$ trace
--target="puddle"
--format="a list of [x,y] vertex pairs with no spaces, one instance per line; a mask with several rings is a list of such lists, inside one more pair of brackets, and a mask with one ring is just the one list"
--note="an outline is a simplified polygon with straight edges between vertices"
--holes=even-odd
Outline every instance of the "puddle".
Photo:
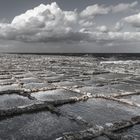
[[11,78],[11,76],[9,75],[0,75],[0,80],[12,79]]
[[94,95],[96,94],[100,94],[108,96],[109,95],[118,94],[122,92],[116,89],[108,87],[110,86],[96,87],[91,86],[87,86],[85,87],[80,88],[78,89],[82,91],[82,92],[86,91],[84,92],[88,92]]
[[98,125],[102,125],[106,123],[107,122],[112,122],[117,121],[123,119],[129,119],[135,115],[136,115],[140,114],[140,109],[137,109],[129,106],[125,106],[124,104],[117,103],[112,101],[99,99],[91,99],[87,101],[69,105],[65,105],[59,108],[63,111],[67,111],[66,112],[75,116],[80,116],[87,121],[95,125],[98,124]]
[[48,84],[46,83],[31,83],[27,84],[24,84],[23,87],[27,89],[31,89],[35,88],[38,89],[48,87]]
[[59,90],[53,90],[42,92],[32,93],[31,96],[32,96],[39,100],[46,101],[55,100],[59,100],[70,99],[68,98],[73,97],[78,96],[76,97],[80,96],[80,95],[74,92],[62,90],[61,89]]
[[44,77],[44,79],[48,81],[55,80],[62,80],[64,75],[62,74],[60,75],[59,75],[48,77]]
[[44,71],[43,73],[39,73],[38,71],[37,75],[39,75],[41,77],[51,77],[56,76],[58,75],[54,72],[48,71]]
[[41,81],[40,80],[36,78],[31,77],[29,78],[24,78],[20,80],[21,82],[25,84],[30,83],[41,83]]
[[79,82],[75,82],[65,81],[63,82],[54,83],[54,85],[59,86],[57,85],[62,86],[68,86],[66,87],[71,86],[69,87],[74,86],[78,86],[76,85],[80,86],[81,85],[82,87],[83,83]]
[[111,140],[105,136],[99,136],[99,137],[92,139],[95,140]]
[[94,78],[98,78],[101,79],[99,78],[107,80],[122,79],[130,76],[126,74],[112,73],[108,73],[106,74],[102,74],[93,76],[93,80]]
[[118,84],[114,85],[111,85],[112,88],[124,91],[130,92],[134,92],[136,90],[136,86],[135,86],[131,84]]
[[29,140],[54,140],[59,137],[61,137],[63,132],[78,131],[82,129],[82,128],[74,122],[69,120],[66,118],[62,117],[58,117],[54,114],[52,114],[49,112],[39,112],[41,113],[33,114],[28,114],[16,117],[6,120],[0,122],[0,128],[2,128],[0,132],[0,136],[1,140],[11,139],[22,140],[24,139]]
[[14,94],[10,95],[8,95],[4,94],[6,95],[1,95],[0,98],[0,109],[4,109],[20,106],[27,105],[32,103],[34,102],[25,97]]
[[135,95],[131,96],[123,97],[123,99],[127,99],[128,101],[132,101],[132,102],[140,104],[140,95]]
[[140,136],[140,125],[136,125],[127,129],[125,129],[121,131],[117,132],[120,133],[123,135],[131,135],[136,138],[138,139],[136,140],[139,140]]
[[4,80],[0,80],[0,84],[9,83],[13,83],[17,81],[13,79],[6,79]]
[[16,84],[11,85],[1,86],[0,87],[0,91],[12,90],[16,90],[18,87],[18,85]]

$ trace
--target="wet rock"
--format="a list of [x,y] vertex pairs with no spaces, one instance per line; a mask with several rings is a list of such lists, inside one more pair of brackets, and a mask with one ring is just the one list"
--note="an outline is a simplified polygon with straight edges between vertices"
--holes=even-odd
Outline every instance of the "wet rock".
[[53,83],[60,82],[60,80],[48,80],[48,83]]
[[46,91],[41,90],[43,91],[35,92],[31,93],[31,96],[34,97],[39,100],[44,101],[51,101],[60,100],[64,100],[68,99],[72,97],[79,97],[81,96],[77,93],[72,91],[61,89],[54,89],[50,90],[50,89]]
[[120,134],[116,134],[109,132],[104,132],[104,133],[109,139],[114,140],[137,140],[137,139],[130,135],[126,135],[124,136]]
[[97,75],[101,74],[110,73],[107,71],[87,71],[82,74],[84,75]]
[[63,140],[86,140],[84,139],[89,140],[90,140],[99,136],[102,134],[102,128],[97,128],[99,127],[95,128],[92,128],[82,131],[76,133],[72,133],[64,134]]
[[[1,107],[0,110],[0,125],[1,129],[0,134],[1,139],[35,139],[33,140],[41,139],[55,139],[57,135],[61,139],[86,139],[99,140],[120,139],[120,140],[137,138],[139,135],[139,116],[140,112],[139,95],[139,88],[140,60],[123,60],[119,61],[115,58],[107,59],[102,58],[74,56],[46,55],[14,55],[0,54],[0,99],[8,97],[8,103],[5,99],[5,101],[9,106],[5,108]],[[78,129],[73,129],[75,128],[70,124],[75,123]],[[30,101],[24,104],[25,100],[21,100],[21,97]],[[137,117],[130,119],[128,119],[136,115]],[[43,119],[41,114],[45,114]],[[13,99],[14,96],[19,98]],[[52,114],[47,115],[50,111]],[[33,117],[37,115],[37,119]],[[4,138],[2,134],[6,134]],[[57,114],[57,117],[52,116]],[[59,119],[62,119],[60,124]],[[61,134],[64,133],[64,138]],[[122,119],[126,120],[118,121]],[[58,123],[60,125],[54,125]],[[14,102],[15,104],[10,104]]]
[[132,123],[135,124],[140,124],[140,116],[136,116],[136,117],[131,118]]
[[19,115],[24,114],[35,112],[41,111],[44,110],[50,110],[52,112],[56,112],[52,110],[55,108],[51,107],[53,106],[49,104],[44,102],[39,102],[41,103],[35,103],[28,105],[24,106],[20,106],[8,109],[7,109],[2,110],[1,108],[0,113],[0,120],[5,119],[8,117],[8,118],[11,117]]
[[73,132],[75,131],[79,131],[82,127],[73,121],[72,121],[65,117],[50,113],[51,112],[42,111],[42,112],[27,114],[25,114],[4,120],[0,121],[0,128],[4,128],[0,131],[0,136],[1,140],[9,140],[13,139],[22,140],[55,140],[56,138],[61,136],[62,134],[63,133],[71,131]]
[[113,123],[113,126],[109,128],[111,131],[116,131],[129,127],[133,126],[132,122],[130,121],[124,120],[122,121]]

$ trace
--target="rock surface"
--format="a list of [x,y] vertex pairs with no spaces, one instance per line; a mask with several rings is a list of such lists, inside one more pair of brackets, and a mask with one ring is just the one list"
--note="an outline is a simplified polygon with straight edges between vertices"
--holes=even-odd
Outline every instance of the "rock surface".
[[0,140],[10,140],[14,139],[21,140],[31,140],[29,139],[38,140],[82,140],[140,140],[140,101],[139,103],[140,95],[140,60],[126,60],[113,58],[113,62],[111,59],[88,56],[70,56],[48,55],[30,55],[2,54],[0,56],[0,128],[2,128],[0,132]]

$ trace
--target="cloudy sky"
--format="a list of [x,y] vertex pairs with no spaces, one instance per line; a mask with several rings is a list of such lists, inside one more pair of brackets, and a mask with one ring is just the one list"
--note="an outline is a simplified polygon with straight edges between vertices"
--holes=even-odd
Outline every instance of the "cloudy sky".
[[49,0],[25,0],[21,1],[13,0],[1,0],[0,7],[0,52],[41,52],[45,53],[52,52],[93,52],[115,52],[113,53],[122,52],[140,52],[140,2],[133,0],[55,0],[57,1]]

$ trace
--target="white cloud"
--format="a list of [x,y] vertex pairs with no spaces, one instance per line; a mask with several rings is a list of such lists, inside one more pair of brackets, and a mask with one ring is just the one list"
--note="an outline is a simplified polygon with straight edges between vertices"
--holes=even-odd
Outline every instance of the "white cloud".
[[12,22],[11,24],[0,24],[1,32],[0,30],[0,35],[6,38],[6,37],[10,39],[15,38],[15,39],[19,40],[28,41],[39,41],[40,39],[45,41],[45,38],[47,42],[47,40],[51,40],[51,38],[56,38],[56,39],[60,37],[60,38],[65,37],[69,32],[71,35],[72,30],[77,23],[78,17],[77,12],[75,11],[62,11],[59,7],[54,1],[53,3],[49,5],[45,5],[41,4],[41,5],[31,10],[29,10],[23,14],[20,15],[15,17]]
[[[124,40],[122,41],[131,40],[136,40],[140,41],[140,33],[123,32],[119,32],[121,29],[123,25],[119,22],[115,25],[114,29],[109,28],[104,25],[102,26],[95,27],[95,16],[100,15],[108,14],[111,10],[110,6],[108,7],[103,6],[105,5],[100,5],[96,4],[91,6],[89,6],[79,13],[76,10],[72,11],[64,11],[57,5],[58,4],[54,2],[51,4],[46,5],[42,4],[20,15],[15,17],[11,23],[0,23],[0,39],[16,40],[20,41],[33,42],[65,42],[69,41],[71,42],[76,41],[80,42],[81,41],[95,41],[100,42],[105,41]],[[130,4],[132,8],[133,7],[138,3],[134,3]],[[131,17],[129,17],[125,19],[129,19]]]
[[104,15],[110,13],[108,12],[117,13],[122,12],[133,11],[137,11],[137,9],[133,9],[139,4],[137,3],[139,2],[135,1],[131,3],[120,3],[117,5],[106,6],[104,5],[99,5],[97,4],[86,7],[80,14],[80,16],[85,18],[85,17],[89,18],[93,18],[97,15]]
[[140,41],[140,32],[111,32],[111,31],[106,33],[100,32],[94,32],[90,33],[90,39],[93,40],[100,42],[116,41]]
[[83,19],[79,21],[79,25],[82,27],[88,28],[93,27],[94,27],[95,24],[94,21],[92,21]]
[[31,28],[47,30],[51,30],[55,28],[55,29],[60,30],[65,30],[66,27],[70,27],[70,25],[75,23],[77,19],[77,16],[76,11],[62,11],[56,3],[55,2],[50,5],[45,5],[41,4],[41,5],[33,9],[28,11],[25,13],[14,18],[11,24],[11,25],[16,27],[18,29],[29,28],[29,29]]
[[135,12],[134,7],[135,7],[139,4],[137,3],[139,2],[135,1],[131,3],[121,3],[115,6],[112,6],[111,8],[113,13],[123,12],[127,12],[128,10],[132,10],[133,11],[134,10]]
[[130,16],[129,16],[125,18],[124,17],[124,21],[128,22],[130,24],[135,27],[140,27],[140,13]]
[[98,26],[96,28],[97,31],[105,33],[112,32],[117,32],[121,31],[124,25],[125,24],[121,21],[117,22],[114,26],[110,26],[108,28],[106,25]]
[[[15,17],[11,23],[12,24],[0,24],[0,29],[1,27],[0,34],[1,38],[12,39],[23,41],[31,42],[36,41],[41,41],[45,42],[50,41],[57,41],[74,40],[80,41],[85,35],[85,33],[83,33],[79,32],[80,29],[84,27],[88,28],[94,25],[94,22],[90,17],[100,14],[104,14],[108,12],[108,8],[103,9],[105,8],[103,6],[95,5],[87,7],[87,8],[80,13],[79,14],[76,10],[72,11],[65,11],[61,10],[57,3],[54,2],[51,4],[46,5],[42,4],[20,15]],[[86,10],[90,11],[92,7],[92,10],[89,15],[86,15]],[[86,18],[89,17],[89,19]],[[82,17],[85,16],[87,17]]]
[[119,22],[117,22],[114,28],[115,31],[119,31],[123,29],[124,25],[125,24],[121,21]]
[[97,4],[96,4],[94,5],[89,6],[80,13],[80,16],[86,18],[84,17],[89,17],[87,18],[92,17],[93,17],[97,15],[99,15],[108,14],[108,13],[110,10],[111,9],[102,5],[101,6]]
[[104,32],[105,33],[109,31],[110,30],[106,27],[108,26],[102,25],[104,26],[98,26],[96,29],[100,32]]

